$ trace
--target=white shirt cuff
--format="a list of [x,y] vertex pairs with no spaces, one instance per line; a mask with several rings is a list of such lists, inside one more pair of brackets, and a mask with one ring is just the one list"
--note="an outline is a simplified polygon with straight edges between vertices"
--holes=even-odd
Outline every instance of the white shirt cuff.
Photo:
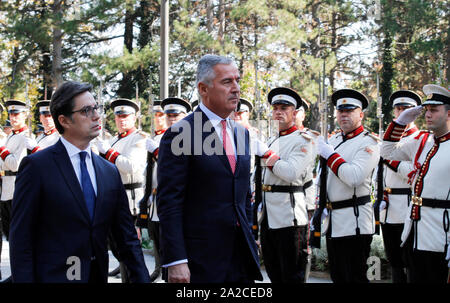
[[188,260],[186,259],[182,259],[184,260],[175,261],[168,264],[162,265],[163,268],[165,268],[176,265],[186,263],[188,263]]

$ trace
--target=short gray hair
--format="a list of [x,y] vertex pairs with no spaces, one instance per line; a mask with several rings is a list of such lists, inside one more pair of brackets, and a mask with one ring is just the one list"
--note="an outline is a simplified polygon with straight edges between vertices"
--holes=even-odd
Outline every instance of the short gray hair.
[[215,65],[220,64],[224,64],[228,65],[232,64],[235,65],[235,63],[232,59],[222,56],[207,54],[202,57],[199,61],[197,69],[196,82],[197,87],[200,82],[207,84],[209,87],[212,81],[216,75],[215,74],[213,69]]

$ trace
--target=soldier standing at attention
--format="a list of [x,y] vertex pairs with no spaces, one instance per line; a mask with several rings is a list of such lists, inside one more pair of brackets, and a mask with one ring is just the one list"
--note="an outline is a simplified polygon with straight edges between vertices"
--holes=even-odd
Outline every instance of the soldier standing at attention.
[[3,146],[0,147],[0,168],[2,172],[2,181],[0,203],[1,225],[3,235],[5,235],[7,241],[9,241],[9,235],[11,216],[11,208],[17,172],[21,161],[27,154],[27,141],[34,141],[29,135],[28,127],[26,121],[29,109],[25,102],[17,100],[9,100],[4,103],[9,115],[10,124],[11,122],[12,131],[8,136]]
[[[271,90],[268,96],[268,101],[272,105],[273,119],[279,122],[279,134],[270,138],[262,156],[263,202],[264,207],[261,225],[261,248],[265,266],[269,277],[272,283],[304,283],[306,278],[307,256],[308,217],[304,191],[303,176],[313,160],[313,151],[312,138],[304,132],[300,132],[295,125],[295,116],[302,105],[302,99],[296,92],[288,88],[279,87]],[[261,148],[258,148],[257,154],[261,154]],[[265,146],[264,142],[259,144]]]
[[[407,264],[405,263],[406,255],[410,253],[410,248],[400,247],[401,241],[401,237],[408,208],[411,201],[411,190],[408,181],[408,175],[413,169],[413,161],[406,161],[384,160],[385,165],[384,174],[384,199],[380,206],[380,217],[384,246],[387,257],[391,265],[392,279],[393,283],[407,283]],[[421,97],[412,91],[404,90],[400,90],[393,93],[390,98],[393,108],[395,118],[398,118],[403,111],[409,108],[414,107],[421,103]],[[413,122],[407,125],[407,127],[400,140],[402,144],[413,139],[420,132]]]
[[321,136],[318,141],[319,153],[327,162],[328,169],[327,188],[327,207],[329,214],[325,221],[327,248],[331,278],[336,283],[359,283],[368,282],[367,275],[367,260],[369,256],[372,237],[375,231],[374,213],[370,197],[372,181],[372,175],[379,161],[379,151],[378,138],[365,131],[362,122],[364,115],[363,111],[368,105],[368,100],[363,94],[351,89],[342,89],[333,93],[331,97],[333,103],[337,110],[337,121],[342,131],[331,137],[328,145]]
[[[450,92],[445,88],[437,85],[429,84],[424,86],[423,91],[428,99],[420,106],[413,107],[402,112],[397,119],[391,122],[384,136],[381,152],[382,158],[400,161],[413,161],[414,169],[409,176],[413,192],[412,200],[408,210],[402,235],[402,245],[412,245],[412,254],[411,259],[408,263],[411,274],[411,283],[446,283],[448,278],[448,264],[446,260],[450,259],[449,247],[450,237],[449,228],[450,188],[449,184],[450,176],[450,162],[448,158],[450,151]],[[414,121],[422,112],[425,108],[425,120],[428,131],[422,131],[412,139],[402,144],[401,138],[408,125]]]
[[[50,111],[50,100],[42,100],[37,103],[36,107],[39,111],[39,115],[40,121],[44,129],[43,133],[37,137],[35,142],[29,141],[27,148],[33,152],[43,149],[54,144],[59,140],[60,136],[56,128],[52,117]],[[36,142],[36,145],[32,144]]]
[[[128,197],[129,205],[132,216],[136,219],[138,212],[138,203],[142,198],[144,194],[144,173],[146,165],[146,154],[145,145],[147,134],[136,128],[137,113],[139,112],[139,106],[131,100],[122,98],[111,101],[111,107],[114,111],[116,127],[119,133],[108,141],[103,140],[99,137],[96,138],[96,145],[101,156],[117,166]],[[121,262],[121,277],[124,284],[130,282]],[[114,252],[114,243],[111,243],[111,247]],[[120,262],[120,255],[118,259]]]

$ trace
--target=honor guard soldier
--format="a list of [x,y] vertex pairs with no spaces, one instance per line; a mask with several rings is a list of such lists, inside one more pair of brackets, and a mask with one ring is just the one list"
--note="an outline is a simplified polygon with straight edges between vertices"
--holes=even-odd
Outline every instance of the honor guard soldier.
[[[410,254],[410,248],[400,247],[401,241],[401,235],[403,230],[404,224],[411,198],[411,189],[408,183],[408,175],[413,169],[413,161],[407,161],[383,160],[385,164],[384,173],[384,199],[380,206],[380,217],[384,246],[387,257],[391,265],[392,279],[392,283],[403,283],[407,282],[407,277],[406,272],[407,266],[404,262],[408,259],[405,254]],[[392,104],[395,118],[398,118],[403,111],[407,109],[421,104],[421,97],[412,91],[404,90],[400,90],[393,93],[390,97],[390,101]],[[408,124],[400,140],[401,144],[413,139],[420,132],[413,122]]]
[[[424,86],[423,91],[427,97],[423,104],[403,111],[396,120],[392,121],[384,135],[381,154],[383,158],[398,161],[413,161],[414,169],[409,175],[409,181],[412,187],[412,199],[408,210],[402,235],[402,245],[412,245],[413,249],[411,259],[408,263],[411,276],[411,282],[446,283],[448,276],[448,264],[450,235],[449,228],[450,189],[449,185],[450,173],[450,162],[448,158],[450,151],[450,92],[445,88],[437,85],[429,84]],[[411,140],[402,143],[401,139],[407,127],[411,123],[423,112],[425,108],[425,120],[428,131],[422,131]]]
[[352,282],[367,283],[367,260],[369,256],[372,237],[375,231],[374,213],[371,200],[372,175],[379,161],[379,149],[378,138],[365,131],[362,122],[364,115],[363,110],[368,107],[368,99],[358,91],[350,89],[341,89],[332,94],[331,99],[337,111],[337,121],[342,131],[331,137],[328,145],[321,136],[318,141],[319,153],[327,162],[328,169],[327,184],[327,202],[328,216],[325,220],[325,229],[331,278],[336,283],[345,283]]
[[191,107],[190,103],[182,99],[174,97],[170,97],[162,100],[161,105],[166,115],[166,120],[168,128],[177,122],[185,117],[188,113],[192,111],[192,107]]
[[[142,198],[144,194],[144,173],[146,165],[146,154],[145,145],[147,134],[136,128],[136,124],[137,114],[141,108],[132,100],[120,98],[112,101],[110,106],[114,112],[116,126],[118,130],[118,134],[109,140],[103,140],[99,137],[95,138],[97,148],[101,156],[117,166],[123,183],[127,193],[131,215],[136,218],[138,214],[138,203]],[[122,282],[127,283],[129,279],[121,262],[121,274]],[[113,251],[115,244],[111,243]]]
[[308,220],[306,203],[303,188],[303,176],[313,160],[313,151],[312,138],[304,132],[300,132],[295,125],[295,116],[298,110],[302,105],[302,99],[296,92],[288,88],[280,87],[271,90],[268,95],[268,102],[272,105],[273,119],[279,122],[279,134],[268,139],[268,146],[257,140],[259,146],[254,154],[262,157],[262,164],[263,218],[261,224],[261,248],[265,266],[271,282],[276,283],[284,282],[297,283],[305,282],[307,262],[307,240],[308,232],[307,228]]
[[60,136],[56,128],[52,117],[50,111],[50,100],[41,100],[36,105],[39,111],[39,117],[43,127],[43,133],[36,138],[36,146],[28,146],[26,147],[34,152],[45,148],[54,144],[58,141]]
[[27,154],[27,142],[34,139],[29,138],[29,133],[26,121],[29,109],[24,102],[16,100],[9,100],[5,102],[5,106],[8,112],[10,122],[12,127],[12,131],[8,136],[3,146],[0,147],[0,165],[2,172],[2,181],[0,203],[1,225],[3,234],[5,235],[7,241],[9,241],[9,228],[11,216],[11,206],[15,185],[15,181],[18,169],[21,161]]
[[155,263],[155,269],[150,277],[152,281],[156,280],[159,276],[161,272],[160,253],[160,242],[159,219],[157,213],[156,203],[157,183],[157,166],[156,159],[157,161],[159,143],[166,129],[182,119],[191,111],[191,105],[186,101],[182,99],[173,97],[169,97],[161,101],[161,105],[154,106],[154,111],[159,112],[162,110],[166,117],[166,125],[157,132],[156,136],[152,139],[147,139],[146,147],[148,152],[152,154],[155,162],[153,166],[152,175],[152,187],[150,197],[148,200],[149,206],[149,221],[148,226],[149,234],[154,243]]
[[[304,176],[304,187],[306,198],[307,206],[309,217],[311,217],[315,209],[316,201],[316,189],[314,185],[314,173],[316,161],[312,161],[310,166]],[[317,147],[317,140],[320,135],[320,132],[310,129],[305,127],[303,123],[306,117],[306,113],[309,109],[309,104],[304,99],[302,105],[298,110],[295,121],[297,128],[301,131],[306,133],[313,138],[313,144]],[[313,158],[315,160],[317,156],[316,147],[312,150],[314,151]]]

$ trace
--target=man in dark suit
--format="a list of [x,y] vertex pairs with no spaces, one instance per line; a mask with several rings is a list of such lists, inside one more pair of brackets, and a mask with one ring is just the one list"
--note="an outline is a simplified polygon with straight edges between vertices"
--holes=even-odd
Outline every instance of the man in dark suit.
[[130,272],[131,282],[149,282],[149,277],[128,205],[127,197],[117,168],[91,151],[90,141],[100,134],[99,108],[90,92],[91,86],[75,82],[66,82],[53,94],[50,109],[57,128],[62,137],[55,145],[25,158],[20,166],[13,198],[10,238],[10,257],[13,282],[75,282],[106,283],[108,270],[107,236],[110,230],[117,243],[120,256]]
[[255,241],[251,232],[252,212],[251,212],[249,135],[247,130],[227,117],[236,109],[240,97],[239,72],[233,61],[227,58],[206,54],[199,62],[197,73],[197,86],[202,102],[195,112],[172,126],[164,135],[160,144],[158,163],[158,183],[157,204],[160,221],[162,263],[168,270],[168,282],[220,283],[225,282],[252,282],[256,280],[262,280]]

